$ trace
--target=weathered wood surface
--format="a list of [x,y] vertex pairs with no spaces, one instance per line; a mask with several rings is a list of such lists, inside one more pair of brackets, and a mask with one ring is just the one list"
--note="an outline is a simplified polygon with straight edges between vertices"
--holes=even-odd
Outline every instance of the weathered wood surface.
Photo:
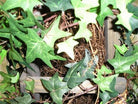
[[[27,76],[29,77],[24,78],[26,79],[20,80],[20,84],[24,89],[23,93],[25,90],[25,85],[24,81],[27,80],[25,81],[30,81],[34,80],[35,82],[35,87],[34,85],[35,89],[34,87],[34,93],[49,93],[43,86],[41,82],[41,79],[49,80],[51,77],[35,77]],[[83,89],[89,89],[93,87],[93,85],[89,80],[85,80],[83,83],[78,86],[77,86],[70,91],[70,93],[82,93],[86,90]],[[122,77],[117,77],[116,82],[115,89],[120,93],[124,92],[126,88],[126,83],[127,85],[126,80],[126,79]],[[91,94],[94,94],[98,91],[96,90],[94,90],[87,93]]]
[[[5,72],[3,73],[7,73],[7,71],[6,67],[8,64],[8,62],[6,58],[4,58],[4,59],[0,65],[0,71]],[[3,78],[0,74],[0,80],[1,82]]]
[[[34,93],[49,93],[43,86],[41,82],[41,79],[49,80],[51,77],[35,77],[27,76],[29,77],[24,78],[26,79],[20,80],[20,86],[22,86],[23,93],[25,90],[25,85],[24,81],[30,81],[34,80],[35,82]],[[81,88],[88,89],[89,89],[93,87],[92,83],[88,80],[84,81],[80,86],[77,86],[70,91],[70,93],[82,93],[83,91],[83,89]],[[90,93],[93,94],[91,93],[96,93],[96,90],[88,92]]]
[[117,17],[113,16],[112,17],[108,17],[105,21],[105,34],[104,32],[105,36],[105,40],[106,54],[106,59],[112,59],[114,57],[115,49],[114,44],[119,45],[120,45],[120,40],[119,42],[120,37],[120,33],[119,32],[114,30],[114,25],[113,27],[112,21]]

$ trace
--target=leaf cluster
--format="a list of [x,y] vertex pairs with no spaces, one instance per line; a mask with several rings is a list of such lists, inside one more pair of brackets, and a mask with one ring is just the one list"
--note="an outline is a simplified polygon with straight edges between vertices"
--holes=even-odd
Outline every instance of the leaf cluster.
[[[57,73],[48,81],[42,80],[44,87],[49,90],[51,96],[54,102],[58,104],[62,104],[62,99],[64,94],[87,79],[92,81],[97,84],[101,91],[100,96],[103,104],[107,102],[112,98],[117,96],[118,92],[114,88],[117,76],[123,73],[127,73],[130,77],[135,74],[133,70],[130,69],[130,67],[138,58],[138,46],[132,43],[131,34],[137,34],[138,22],[138,18],[137,7],[132,5],[133,0],[44,0],[6,0],[6,3],[0,2],[0,64],[7,55],[13,69],[18,69],[17,66],[19,64],[31,68],[29,64],[34,61],[38,58],[42,60],[45,64],[52,68],[51,60],[60,60],[65,61],[66,59],[56,54],[54,49],[55,43],[58,39],[63,38],[67,38],[67,40],[56,44],[58,48],[57,53],[66,52],[71,59],[74,59],[74,47],[80,43],[76,40],[80,38],[85,38],[87,43],[92,35],[91,31],[87,28],[89,24],[93,24],[97,25],[97,21],[101,26],[103,26],[105,18],[111,16],[115,14],[118,19],[115,24],[119,30],[123,30],[125,36],[121,40],[123,44],[120,46],[115,45],[116,50],[115,54],[115,58],[108,60],[109,64],[113,66],[113,71],[107,68],[103,65],[100,69],[96,69],[98,62],[98,57],[96,56],[92,57],[89,52],[90,51],[85,50],[85,57],[80,61],[75,63],[69,70],[66,75],[64,79],[60,79]],[[4,93],[8,91],[12,95],[16,90],[13,83],[17,83],[19,77],[19,73],[14,77],[0,71],[0,75],[5,79],[1,83],[0,94],[0,98]],[[34,12],[35,6],[45,6],[49,8],[51,13],[55,13],[56,15],[52,22],[48,28],[45,27],[44,19],[41,14],[39,15],[42,19],[38,19]],[[74,34],[67,31],[63,31],[63,29],[59,28],[61,24],[61,19],[65,24],[68,27],[65,13],[69,10],[74,10],[74,19],[73,23],[78,25],[79,27],[78,31]],[[18,104],[20,99],[27,99],[27,102],[20,102],[31,104],[33,101],[30,95],[26,94],[24,96],[15,98],[14,104]],[[29,85],[27,89],[33,92],[33,88],[34,82],[25,83]],[[113,12],[117,10],[117,14]],[[56,13],[61,12],[57,15]]]

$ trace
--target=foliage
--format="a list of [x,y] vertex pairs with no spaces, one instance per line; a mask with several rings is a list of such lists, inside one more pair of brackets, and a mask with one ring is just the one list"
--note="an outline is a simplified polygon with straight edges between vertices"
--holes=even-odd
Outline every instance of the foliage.
[[20,97],[20,96],[15,98],[14,100],[11,100],[11,104],[32,104],[32,102],[36,101],[34,100],[33,100],[31,96],[29,94],[25,93],[24,95]]
[[[64,52],[73,60],[74,58],[74,47],[79,44],[78,39],[84,37],[87,43],[90,39],[92,32],[88,28],[88,24],[95,24],[97,27],[97,21],[102,27],[106,17],[116,15],[117,18],[115,25],[118,29],[123,30],[125,36],[121,39],[122,41],[122,46],[115,45],[116,50],[115,54],[115,58],[108,60],[109,64],[113,66],[113,71],[107,68],[103,65],[101,69],[97,69],[98,61],[98,56],[90,55],[90,52],[86,49],[84,58],[78,62],[74,63],[69,69],[64,79],[60,79],[57,72],[50,80],[41,80],[44,86],[50,93],[50,95],[55,103],[62,104],[64,94],[87,79],[88,79],[97,84],[100,89],[100,97],[102,101],[101,103],[105,104],[111,99],[118,96],[118,92],[114,90],[116,79],[116,77],[123,73],[128,75],[129,78],[136,76],[135,71],[131,70],[130,66],[138,60],[138,45],[132,44],[130,36],[133,32],[134,35],[137,31],[138,25],[138,16],[137,7],[133,6],[132,4],[134,0],[44,0],[6,0],[6,3],[0,2],[0,64],[6,56],[9,60],[11,68],[16,69],[18,64],[21,68],[25,66],[30,68],[29,64],[39,58],[48,66],[51,68],[55,67],[51,64],[51,60],[58,60],[65,61],[66,59],[56,54],[55,52],[59,53]],[[18,90],[15,86],[18,82],[20,76],[18,70],[15,70],[16,74],[6,73],[0,71],[0,74],[3,78],[2,82],[0,82],[0,103],[23,104],[30,104],[34,101],[29,94],[24,94],[22,97]],[[49,20],[49,26],[46,28],[44,19],[40,14],[41,22],[34,13],[34,6],[45,6],[50,9],[48,14],[52,14],[56,15],[54,19]],[[59,27],[64,23],[68,27],[66,15],[68,12],[68,10],[73,10],[74,14],[74,25],[77,21],[78,29],[75,33],[71,33],[67,28],[63,29]],[[30,82],[26,82],[26,89],[33,92],[34,86],[34,81]],[[64,41],[57,43],[57,39],[58,40],[62,38],[65,38]],[[118,12],[117,14],[114,13],[114,10]],[[55,50],[56,45],[59,49]],[[17,96],[13,95],[17,92]],[[129,102],[132,98],[130,96]]]
[[42,83],[43,83],[44,87],[50,91],[50,94],[53,99],[53,101],[57,103],[58,104],[62,104],[62,97],[64,94],[65,93],[71,89],[78,85],[87,79],[93,79],[94,77],[93,73],[94,69],[97,64],[97,61],[95,60],[93,60],[93,65],[88,66],[88,63],[91,62],[91,56],[88,50],[85,50],[85,58],[72,66],[69,70],[64,79],[63,80],[59,78],[58,74],[56,73],[51,79],[47,81],[48,80],[41,79]]
[[70,0],[46,0],[46,4],[45,2],[44,4],[49,7],[51,11],[59,11],[60,10],[64,12],[65,11],[69,9],[73,9],[73,7],[70,2]]
[[66,82],[63,82],[59,77],[57,72],[49,81],[42,79],[41,80],[45,88],[47,88],[50,92],[50,96],[52,97],[53,101],[57,103],[58,104],[62,104],[62,98],[65,92],[66,93],[68,90],[69,92],[69,89]]

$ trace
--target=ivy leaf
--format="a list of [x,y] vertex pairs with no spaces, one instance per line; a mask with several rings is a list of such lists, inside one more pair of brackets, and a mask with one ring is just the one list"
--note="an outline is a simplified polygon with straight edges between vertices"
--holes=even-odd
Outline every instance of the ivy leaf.
[[87,43],[92,35],[92,33],[87,29],[87,25],[90,23],[96,23],[96,19],[97,15],[96,12],[92,12],[92,13],[88,11],[89,9],[97,7],[99,5],[98,0],[81,0],[83,1],[79,0],[71,0],[71,2],[75,10],[75,16],[79,18],[81,21],[79,21],[79,26],[80,26],[79,30],[75,36],[74,40],[75,39],[76,39],[84,37],[86,39]]
[[12,49],[9,50],[9,58],[12,62],[14,67],[15,67],[14,60],[20,62],[18,63],[23,64],[29,68],[33,70],[30,66],[22,57],[12,46]]
[[49,46],[53,48],[54,46],[55,41],[60,38],[64,37],[69,36],[72,34],[70,33],[59,30],[58,26],[60,21],[60,15],[54,22],[50,28],[50,29],[47,34],[46,33],[43,40],[49,45]]
[[87,24],[85,22],[79,21],[79,29],[77,33],[75,34],[74,39],[85,38],[87,42],[88,42],[91,36],[92,36],[92,32],[91,34],[90,30],[87,29]]
[[131,27],[131,31],[132,31],[138,28],[138,17],[136,18],[132,16],[131,18],[130,16],[129,22]]
[[36,100],[33,100],[30,94],[26,93],[25,92],[24,96],[20,97],[20,96],[15,98],[15,99],[11,101],[11,104],[31,104]]
[[74,60],[74,50],[73,52],[74,46],[75,46],[80,43],[74,40],[73,41],[73,37],[70,37],[70,38],[63,42],[57,44],[58,48],[57,54],[58,53],[64,52],[68,54],[71,58],[72,59]]
[[97,64],[98,57],[97,57],[93,60],[93,64],[92,65],[88,65],[91,63],[88,63],[92,60],[91,57],[90,52],[87,50],[85,50],[85,58],[80,61],[72,66],[67,73],[63,80],[66,81],[69,88],[73,88],[81,83],[87,79],[93,79],[94,77],[93,72]]
[[15,39],[17,38],[12,35],[12,37],[9,30],[11,30],[7,28],[8,31],[6,32],[2,31],[5,29],[0,29],[0,33],[1,31],[0,36],[0,37],[9,39],[12,38],[12,41],[16,44],[14,44],[16,48],[22,47],[21,46],[22,44],[19,40]]
[[20,77],[19,74],[19,72],[17,72],[16,76],[12,77],[10,77],[11,79],[11,83],[17,83]]
[[52,67],[52,65],[50,61],[51,60],[56,59],[61,60],[65,60],[65,59],[61,57],[54,54],[54,50],[45,43],[38,35],[33,29],[28,29],[28,34],[18,33],[15,35],[26,43],[27,47],[26,61],[29,63],[30,63],[36,59],[36,58],[40,58],[41,59],[50,67]]
[[33,80],[31,81],[25,81],[26,86],[26,90],[31,91],[33,93],[35,81]]
[[[120,14],[116,17],[118,17],[118,22],[117,20],[116,24],[120,24],[127,28],[130,32],[132,30],[129,20],[130,22],[130,18],[131,18],[133,14],[128,12],[129,11],[124,10],[126,11],[122,11],[124,12]],[[125,17],[127,18],[124,18]]]
[[115,78],[119,75],[113,75],[108,77],[104,77],[100,74],[102,73],[98,73],[98,74],[97,78],[93,79],[93,80],[97,85],[98,83],[98,85],[101,90],[101,91],[105,92],[103,91],[107,91],[111,92],[115,90],[115,85],[116,81]]
[[117,96],[118,94],[118,92],[116,91],[110,92],[106,91],[102,92],[104,93],[100,92],[100,97],[102,100],[102,104],[106,104],[110,99]]
[[109,69],[105,67],[107,66],[102,65],[101,69],[99,69],[97,70],[99,74],[103,75],[104,74],[111,74],[113,72]]
[[27,33],[27,29],[25,28],[21,25],[10,15],[6,14],[8,15],[7,18],[7,19],[9,23],[9,29],[10,27],[9,31],[10,29],[10,34],[11,32],[14,36],[15,32],[21,31]]
[[115,58],[107,61],[115,68],[115,73],[128,73],[132,74],[133,73],[130,69],[130,65],[132,65],[137,59],[138,61],[138,53],[136,53],[130,56],[124,57],[126,56],[121,56],[118,51],[116,51],[115,56]]
[[133,13],[134,16],[138,17],[138,10],[137,12],[138,8],[138,7],[134,6],[132,3],[128,3],[127,6],[128,12]]
[[19,21],[18,22],[24,25],[22,26],[26,28],[27,27],[31,27],[35,25],[37,25],[39,28],[44,29],[44,27],[36,20],[34,16],[30,10],[27,10],[27,18],[23,19]]
[[1,71],[0,70],[0,74],[3,78],[4,79],[0,82],[3,83],[10,83],[11,81],[10,76],[8,74]]
[[0,65],[6,56],[7,55],[7,51],[4,49],[2,48],[4,47],[0,46]]
[[68,90],[69,92],[69,89],[67,85],[67,82],[63,82],[58,76],[58,73],[56,73],[49,81],[47,80],[41,79],[42,83],[43,83],[44,87],[50,91],[50,95],[55,103],[58,104],[62,104],[62,98],[65,92],[66,93]]
[[105,17],[113,15],[113,12],[111,10],[108,6],[109,5],[115,5],[115,0],[100,0],[100,12],[98,16],[97,15],[97,19],[100,25],[103,26],[104,21]]
[[64,12],[65,11],[69,9],[73,9],[73,7],[70,2],[70,0],[46,0],[46,1],[45,5],[49,7],[51,11],[59,11],[60,10]]
[[38,0],[6,0],[6,1],[2,7],[4,10],[8,10],[13,9],[19,7],[20,7],[26,11],[28,9],[32,12],[33,11],[33,7],[37,5],[41,5],[42,3]]
[[124,43],[122,46],[114,45],[117,50],[123,55],[124,55],[124,53],[128,50],[126,46],[125,45]]
[[83,1],[79,0],[71,0],[71,2],[75,10],[75,16],[79,18],[80,18],[81,21],[85,22],[85,24],[94,23],[96,23],[96,20],[97,14],[95,13],[88,12],[88,9],[93,8],[99,6],[98,0],[81,0]]

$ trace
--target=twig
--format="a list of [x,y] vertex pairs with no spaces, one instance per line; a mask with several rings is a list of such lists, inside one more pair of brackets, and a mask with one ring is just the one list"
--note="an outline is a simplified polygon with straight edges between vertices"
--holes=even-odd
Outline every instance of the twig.
[[70,24],[61,28],[61,30],[71,27],[78,25],[80,24],[78,23],[72,23],[74,24]]
[[97,85],[94,86],[90,88],[85,91],[84,91],[81,93],[74,95],[63,100],[64,101],[74,98],[80,96],[89,92],[97,89]]
[[98,90],[97,97],[95,103],[96,104],[98,104],[99,96],[99,94],[100,90],[98,86]]
[[0,43],[0,45],[2,45],[8,42],[6,41],[2,41],[4,42]]
[[44,24],[45,23],[56,17],[57,17],[56,13],[55,15],[53,15],[50,17],[44,20]]

